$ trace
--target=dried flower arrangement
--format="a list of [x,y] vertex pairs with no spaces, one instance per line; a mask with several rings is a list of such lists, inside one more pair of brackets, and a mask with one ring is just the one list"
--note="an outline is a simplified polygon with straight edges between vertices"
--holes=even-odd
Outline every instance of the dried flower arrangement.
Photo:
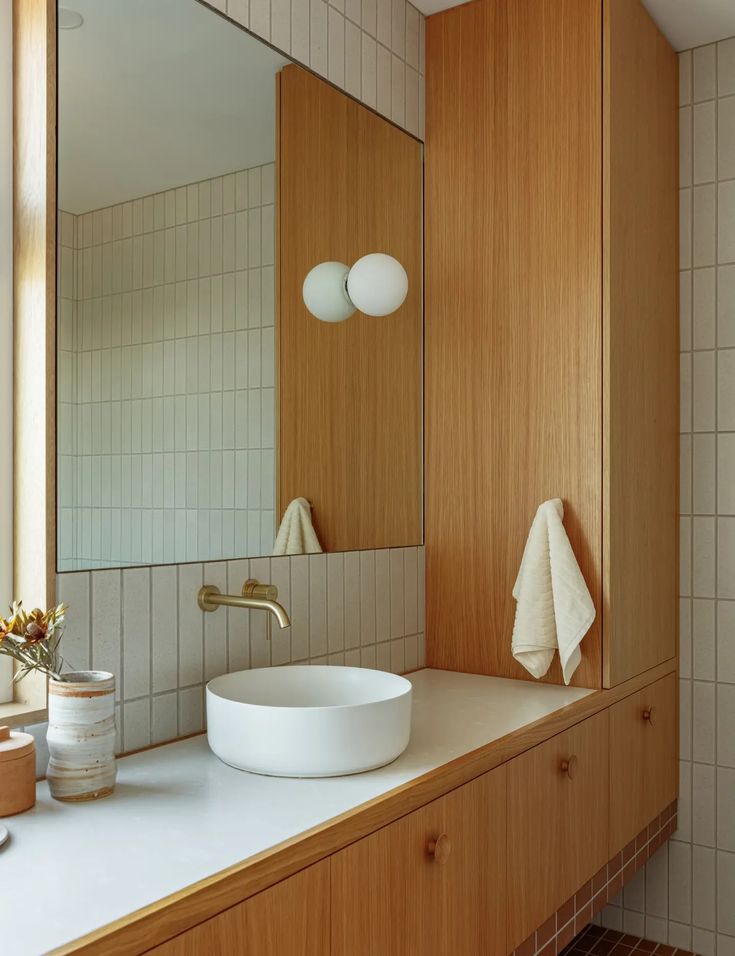
[[37,608],[27,613],[22,607],[22,602],[14,602],[10,609],[10,616],[6,619],[0,618],[0,655],[10,656],[20,665],[13,680],[19,680],[32,671],[39,671],[58,681],[65,679],[61,674],[64,662],[59,650],[67,607],[61,604],[44,612]]

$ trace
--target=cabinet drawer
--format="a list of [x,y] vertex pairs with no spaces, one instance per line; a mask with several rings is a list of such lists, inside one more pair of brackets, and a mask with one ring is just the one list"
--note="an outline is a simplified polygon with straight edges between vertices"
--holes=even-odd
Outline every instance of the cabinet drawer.
[[329,862],[321,861],[147,952],[146,956],[252,956],[325,956],[329,951]]
[[339,852],[331,857],[332,956],[446,956],[449,952],[456,956],[506,956],[505,935],[506,801],[505,768],[501,766]]
[[610,858],[619,851],[676,798],[678,789],[676,676],[671,674],[613,705],[610,710]]
[[510,761],[508,768],[508,948],[509,952],[520,944],[608,861],[607,821],[608,807],[608,714],[603,711]]

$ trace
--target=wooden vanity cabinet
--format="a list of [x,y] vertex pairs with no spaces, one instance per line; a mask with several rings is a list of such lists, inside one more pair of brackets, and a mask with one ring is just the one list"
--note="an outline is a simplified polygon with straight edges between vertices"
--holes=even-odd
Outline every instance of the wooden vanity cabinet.
[[502,766],[466,784],[331,856],[331,956],[404,956],[409,953],[424,956],[478,956],[504,956],[511,947],[505,946],[506,893],[506,770]]
[[508,912],[507,951],[511,952],[541,925],[608,861],[607,818],[608,792],[608,712],[603,711],[510,761],[507,767],[508,792],[507,867]]
[[263,956],[324,956],[329,953],[329,926],[330,884],[329,860],[323,860],[147,952],[156,956]]
[[[582,661],[572,680],[579,687],[614,687],[676,656],[678,605],[678,210],[677,57],[639,0],[475,0],[428,17],[426,32],[426,648],[428,666],[528,680],[529,675],[510,653],[515,606],[512,592],[532,518],[543,499],[564,499],[564,523],[598,613],[582,644]],[[562,683],[556,660],[544,680]]]
[[676,799],[678,787],[676,674],[672,673],[610,707],[610,837],[609,854],[610,858],[625,847],[650,822]]

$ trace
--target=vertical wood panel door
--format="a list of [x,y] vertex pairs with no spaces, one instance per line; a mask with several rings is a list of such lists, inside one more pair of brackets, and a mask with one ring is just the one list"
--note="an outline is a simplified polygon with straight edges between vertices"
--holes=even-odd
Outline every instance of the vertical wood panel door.
[[677,57],[639,0],[605,0],[604,229],[603,235],[605,268],[603,306],[604,346],[604,533],[604,685],[613,686],[676,656],[678,613],[679,336],[678,329],[678,76]]
[[660,813],[677,798],[678,786],[676,674],[672,674],[610,707],[610,857],[617,853]]
[[[515,610],[512,591],[530,526],[539,503],[554,496],[564,499],[566,529],[598,611],[601,603],[601,226],[601,8],[588,0],[509,0],[472,3],[429,17],[427,29],[426,216],[426,462],[427,659],[430,666],[526,679],[531,677],[511,656],[511,639]],[[575,685],[601,686],[600,614],[582,644],[583,661],[573,678]],[[556,660],[546,679],[560,684],[562,671]]]
[[329,953],[329,861],[323,861],[306,869],[148,952],[157,956],[264,956],[324,956]]
[[[465,785],[331,857],[332,956],[448,956],[506,956],[505,934],[505,819],[506,809],[505,768],[499,768]],[[433,855],[430,851],[432,842],[437,840]]]
[[514,759],[508,765],[508,819],[507,842],[508,874],[508,952],[512,951],[571,897],[608,859],[607,821],[608,817],[608,712],[604,711]]
[[[419,142],[305,70],[292,64],[279,73],[278,170],[278,440],[278,519],[291,499],[302,496],[312,502],[315,525],[324,550],[335,551],[414,545],[422,543],[422,149]],[[341,324],[320,322],[306,310],[302,295],[303,280],[314,265],[335,260],[351,266],[362,255],[382,251],[396,257],[408,272],[409,293],[402,307],[385,318],[356,313]]]

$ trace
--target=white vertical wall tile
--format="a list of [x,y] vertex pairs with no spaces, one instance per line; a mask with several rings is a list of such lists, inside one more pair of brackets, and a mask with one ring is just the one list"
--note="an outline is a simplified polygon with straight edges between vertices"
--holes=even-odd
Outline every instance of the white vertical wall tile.
[[716,153],[715,113],[715,101],[704,102],[693,106],[693,180],[695,184],[711,182],[715,180]]
[[678,54],[679,68],[679,103],[681,106],[690,104],[692,100],[692,51],[688,50]]
[[75,670],[84,670],[90,668],[91,642],[91,576],[89,572],[76,572],[60,575],[58,579],[58,600],[68,606],[66,617],[66,628],[61,649],[67,668]]
[[112,672],[116,677],[116,700],[121,697],[122,658],[121,653],[121,574],[119,570],[101,570],[92,574],[92,615],[91,620],[92,642],[92,667],[96,670],[104,670]]
[[149,746],[151,742],[151,701],[148,696],[138,700],[126,702],[123,706],[123,746],[126,752],[140,749]]
[[735,178],[735,95],[719,100],[718,107],[717,160],[717,175],[720,180]]
[[718,268],[717,273],[717,343],[720,348],[735,347],[735,265],[726,265]]
[[735,937],[735,907],[731,904],[735,897],[735,854],[720,850],[717,854],[717,931]]
[[716,96],[717,82],[715,44],[710,44],[693,50],[693,101],[697,102],[712,99]]
[[[692,263],[694,267],[715,265],[715,246],[716,194],[714,185],[700,185],[693,188],[692,248]],[[723,246],[730,246],[730,232],[721,221],[720,226],[720,240]],[[720,209],[725,205],[729,206],[729,197],[720,195]]]
[[691,919],[691,847],[687,844],[672,841],[669,845],[669,919],[684,923],[689,923]]
[[717,205],[717,254],[718,262],[722,263],[735,262],[735,179],[719,183]]
[[717,45],[718,85],[718,96],[724,97],[735,93],[735,36],[721,41]]
[[[122,573],[122,591],[123,595],[122,616],[122,624],[124,637],[123,648],[123,678],[124,695],[126,699],[148,695],[151,688],[150,680],[151,662],[150,629],[151,612],[150,597],[150,568],[126,568]],[[127,742],[128,732],[126,723],[126,749],[130,749]]]

